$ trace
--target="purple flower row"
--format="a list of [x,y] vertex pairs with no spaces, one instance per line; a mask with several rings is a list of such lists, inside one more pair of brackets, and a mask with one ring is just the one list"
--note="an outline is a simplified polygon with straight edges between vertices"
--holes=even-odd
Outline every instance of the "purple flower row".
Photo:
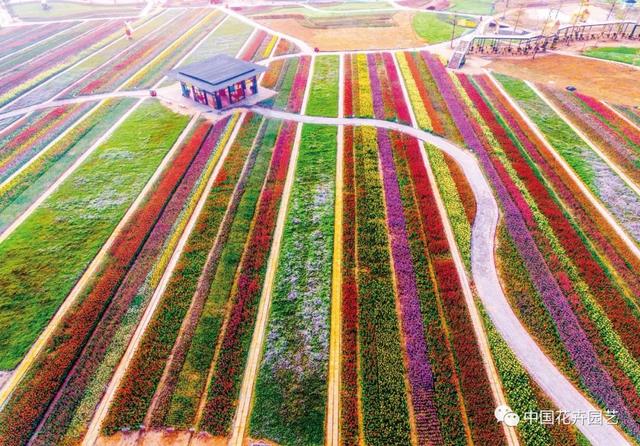
[[450,112],[466,143],[477,155],[484,170],[492,184],[503,209],[508,232],[514,241],[524,261],[533,282],[555,323],[560,336],[580,374],[583,383],[595,397],[610,409],[617,411],[620,421],[635,435],[639,435],[640,431],[624,402],[614,385],[612,378],[604,369],[568,301],[555,280],[526,225],[524,220],[493,164],[488,153],[472,127],[471,121],[464,112],[464,103],[457,95],[452,82],[442,64],[431,55],[423,52],[423,57],[432,73]]
[[[400,318],[408,360],[408,373],[419,444],[443,444],[435,400],[434,379],[431,365],[429,361],[414,269],[409,244],[400,192],[390,139],[385,129],[378,128],[377,133],[379,155],[381,164],[386,210],[387,226],[390,237],[391,251],[401,310]],[[380,83],[373,54],[368,54],[368,65],[375,118],[384,119],[385,114]]]

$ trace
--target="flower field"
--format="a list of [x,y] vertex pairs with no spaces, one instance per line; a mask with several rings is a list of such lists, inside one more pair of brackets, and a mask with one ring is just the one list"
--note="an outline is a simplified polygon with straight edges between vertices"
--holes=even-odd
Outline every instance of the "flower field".
[[10,110],[37,104],[44,100],[52,99],[64,91],[72,88],[74,84],[88,76],[105,64],[111,63],[119,57],[123,52],[144,42],[147,36],[163,26],[175,17],[175,14],[167,13],[161,13],[144,19],[140,19],[131,23],[136,39],[132,42],[125,38],[122,32],[115,32],[113,41],[107,45],[89,54],[83,59],[25,93],[6,106]]
[[47,53],[30,61],[25,65],[19,66],[17,70],[3,74],[3,83],[0,87],[0,105],[4,105],[60,72],[79,60],[107,44],[116,38],[116,32],[120,30],[120,24],[115,20],[106,22],[97,26],[89,33],[78,39],[73,40],[68,44]]
[[47,112],[36,113],[35,116],[30,116],[19,128],[3,137],[0,143],[0,182],[4,182],[27,162],[41,151],[59,135],[96,104],[86,103],[57,107]]
[[624,182],[622,178],[579,137],[529,86],[519,80],[502,76],[496,76],[503,86],[525,111],[540,129],[552,145],[571,167],[584,183],[603,203],[618,220],[635,240],[640,240],[640,197]]
[[81,37],[96,27],[95,22],[87,22],[77,24],[59,32],[57,32],[47,38],[38,42],[34,42],[33,46],[28,47],[9,55],[5,58],[0,58],[0,73],[5,73],[13,71],[18,65],[23,64],[30,60],[40,56],[44,53],[52,50],[62,45],[67,44],[70,40]]
[[120,116],[133,105],[133,100],[128,99],[111,100],[85,114],[83,118],[76,123],[71,130],[40,153],[37,159],[32,159],[30,163],[0,185],[0,229],[4,229],[11,223],[23,212],[76,160],[108,129],[113,125]]
[[0,57],[4,57],[10,54],[21,50],[41,40],[45,39],[72,27],[78,24],[77,22],[68,22],[66,23],[54,23],[43,25],[27,25],[16,28],[17,32],[12,32],[12,28],[3,28],[3,32],[0,36],[0,42],[1,46],[0,53]]
[[[125,18],[101,17],[0,28],[0,243],[0,444],[11,446],[146,444],[202,444],[308,446],[405,446],[410,445],[583,446],[612,438],[610,444],[640,443],[640,113],[576,82],[581,90],[561,89],[548,79],[522,80],[513,65],[538,64],[544,59],[497,61],[454,70],[446,68],[444,46],[385,50],[389,42],[347,51],[354,24],[445,35],[428,26],[437,17],[392,3],[314,5],[295,1],[291,5],[256,6],[154,3],[135,17]],[[222,53],[266,67],[257,104],[242,103],[221,111],[192,106],[167,73],[176,66],[198,62]],[[528,420],[526,414],[570,410],[575,406],[612,413],[617,426]],[[496,421],[496,407],[505,403],[522,418],[516,426]],[[329,51],[321,35],[332,32],[344,47]],[[222,83],[234,85],[252,72],[235,73]]]
[[[104,65],[90,77],[77,83],[62,93],[62,97],[66,98],[83,95],[103,93],[114,89],[127,79],[133,83],[149,80],[145,77],[161,76],[156,71],[161,69],[157,65],[162,65],[163,59],[157,59],[165,50],[169,51],[170,46],[181,44],[180,37],[187,33],[202,20],[199,10],[177,13],[162,29],[158,29],[142,42],[134,46],[118,57],[117,63]],[[187,44],[194,44],[194,42],[187,40]],[[141,75],[142,79],[136,77]]]
[[[3,261],[0,270],[0,282],[5,292],[2,296],[2,321],[4,329],[0,341],[0,369],[13,369],[79,278],[83,271],[105,241],[186,124],[186,119],[175,115],[159,105],[154,103],[142,106],[72,175],[21,225],[0,245]],[[116,171],[121,180],[110,187],[95,187],[114,177]],[[153,127],[146,126],[144,133],[140,130],[139,123],[153,121]],[[50,234],[63,233],[65,238],[56,237]],[[37,302],[32,299],[35,295],[42,296]],[[93,237],[86,237],[89,230]],[[125,165],[127,174],[122,174]],[[34,257],[31,252],[40,252]],[[67,248],[74,245],[73,251]],[[39,234],[35,240],[33,234]]]

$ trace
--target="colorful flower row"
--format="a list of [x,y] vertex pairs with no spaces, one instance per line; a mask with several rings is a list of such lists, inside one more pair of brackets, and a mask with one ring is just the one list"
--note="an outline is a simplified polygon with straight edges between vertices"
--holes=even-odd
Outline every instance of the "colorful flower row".
[[334,217],[334,208],[337,132],[336,127],[305,125],[302,131],[300,149],[275,281],[264,350],[256,385],[250,425],[251,438],[268,438],[280,444],[323,445],[327,394],[327,380],[329,356],[330,315]]
[[288,40],[284,39],[280,39],[276,47],[275,51],[274,56],[279,56],[291,54],[296,53],[300,51],[298,47],[292,42]]
[[277,94],[273,102],[273,107],[282,110],[286,109],[292,92],[292,88],[300,63],[301,59],[297,58],[287,58],[274,87],[277,92]]
[[267,32],[261,29],[257,29],[253,34],[249,42],[246,43],[243,51],[238,57],[243,60],[248,61],[254,60],[262,44],[268,37]]
[[435,132],[429,113],[427,112],[426,105],[430,102],[423,84],[415,66],[415,61],[410,53],[397,53],[396,58],[405,83],[406,87],[416,118],[418,124],[423,130]]
[[357,78],[357,86],[358,84],[357,93],[357,104],[354,104],[354,108],[358,111],[357,115],[360,117],[373,117],[373,104],[372,100],[381,100],[381,98],[377,97],[372,94],[369,78],[369,73],[367,55],[363,54],[356,54],[353,61],[354,77]]
[[359,361],[364,441],[371,445],[409,444],[410,438],[409,409],[407,403],[402,343],[399,327],[390,255],[388,250],[389,240],[385,223],[385,210],[382,185],[378,169],[378,154],[377,133],[374,128],[362,127],[356,129],[354,144],[355,150],[357,250],[357,262]]
[[294,113],[300,113],[305,92],[310,69],[311,59],[309,56],[302,56],[299,61],[297,71],[291,88],[291,92],[287,104],[286,111]]
[[[218,301],[212,297],[219,284],[214,282],[218,271],[225,267],[220,262],[226,260],[225,253],[234,238],[233,230],[239,217],[238,213],[243,211],[243,197],[250,186],[248,182],[253,172],[257,157],[262,147],[261,141],[265,126],[261,117],[250,115],[246,119],[231,147],[223,168],[216,179],[195,232],[191,236],[183,265],[188,265],[187,260],[195,261],[190,267],[201,269],[200,275],[194,279],[191,274],[175,275],[168,289],[178,299],[188,291],[193,290],[190,308],[186,314],[171,353],[167,360],[164,373],[167,378],[159,384],[149,411],[149,423],[154,426],[167,425],[185,428],[194,426],[196,412],[203,390],[216,343],[211,339],[217,339],[222,323],[226,300]],[[186,282],[179,288],[175,285],[180,280]],[[194,270],[193,277],[199,273]]]
[[286,61],[286,59],[280,59],[270,63],[267,71],[264,75],[261,81],[262,88],[270,89],[274,89],[279,79]]
[[234,303],[227,320],[224,334],[220,344],[220,349],[208,393],[201,428],[215,435],[226,435],[229,431],[237,403],[240,381],[246,360],[249,343],[261,293],[267,261],[290,160],[297,123],[284,121],[275,145],[269,173],[263,187],[250,234],[237,272],[237,276],[230,299]]
[[117,31],[121,29],[121,24],[114,20],[99,26],[92,32],[61,47],[49,52],[45,56],[37,58],[10,74],[3,74],[3,82],[0,88],[0,106],[8,103],[17,97],[40,84],[90,54],[106,45],[115,39]]
[[[407,360],[407,373],[412,396],[411,401],[418,439],[421,444],[432,442],[437,444],[443,442],[436,410],[433,371],[427,355],[427,344],[424,335],[415,271],[412,261],[397,175],[389,135],[382,129],[378,129],[377,136],[386,212],[387,228],[389,235],[391,256],[400,309],[400,319]],[[370,83],[373,96],[374,114],[377,119],[384,118],[387,110],[381,97],[381,87],[373,55],[369,54]]]
[[[147,281],[156,263],[164,270],[167,244],[171,253],[178,242],[171,240],[176,232],[182,233],[181,222],[189,219],[190,211],[184,215],[183,210],[192,207],[199,197],[201,178],[206,175],[211,160],[215,161],[214,151],[221,131],[220,126],[211,131],[211,125],[202,122],[173,161],[171,167],[159,181],[153,195],[135,218],[136,231],[129,230],[129,240],[117,242],[109,264],[104,268],[94,287],[84,300],[83,305],[90,300],[99,301],[111,298],[112,302],[101,316],[82,353],[66,377],[67,382],[58,393],[58,402],[39,434],[36,444],[43,445],[57,443],[64,434],[74,415],[74,410],[84,397],[84,391],[93,379],[102,362],[121,321],[128,312],[131,304]],[[135,248],[132,235],[147,229],[147,233],[140,234],[143,238]],[[157,284],[160,279],[152,277],[151,282]],[[118,263],[126,260],[128,267]],[[113,274],[114,268],[119,269],[118,273]]]
[[[589,322],[583,318],[579,318],[572,308],[579,304],[572,287],[560,274],[562,270],[558,263],[559,259],[550,254],[553,250],[550,227],[541,236],[538,231],[528,232],[533,228],[546,223],[533,201],[515,176],[509,174],[510,165],[501,163],[489,155],[484,144],[479,143],[476,150],[485,169],[488,173],[505,209],[507,227],[529,270],[536,272],[532,278],[556,324],[557,328],[564,343],[581,375],[586,386],[603,402],[619,411],[624,422],[629,425],[630,416],[627,407],[617,391],[610,375],[603,365],[597,354],[599,350],[593,343],[594,339],[589,337],[582,325]],[[509,146],[510,139],[491,117],[491,113],[478,94],[464,76],[452,79],[461,83],[458,88],[466,105],[466,110],[473,118],[476,135],[481,135],[489,149],[496,150]]]
[[262,46],[258,58],[255,60],[262,60],[268,58],[274,51],[279,38],[275,34],[267,41],[263,42],[263,48]]
[[[170,332],[164,330],[168,319],[177,318],[171,322],[179,324],[183,320],[178,315],[183,314],[189,304],[188,296],[184,296],[179,303],[166,307],[172,296],[165,293],[130,364],[127,374],[121,382],[102,427],[104,432],[111,433],[123,427],[138,426],[142,424],[164,366],[168,354],[173,344]],[[207,166],[203,179],[196,187],[195,181],[202,176],[196,175],[187,183],[181,184],[176,193],[182,198],[182,206],[176,207],[177,214],[184,213],[186,218],[182,218],[177,221],[177,228],[171,231],[172,236],[169,240],[169,246],[175,246],[207,182],[223,150],[230,129],[235,121],[227,119],[216,123],[208,134],[192,138],[186,146],[199,150],[198,155],[193,164],[200,173]],[[173,252],[165,250],[157,262],[161,267],[156,268],[150,278],[152,283],[158,283],[168,261]],[[188,196],[194,197],[189,203],[186,214],[184,210],[184,204]]]
[[[477,341],[469,335],[473,329],[458,275],[451,255],[442,221],[435,198],[433,186],[429,180],[418,143],[414,138],[406,138],[396,146],[398,167],[404,164],[413,186],[413,199],[409,190],[405,192],[406,208],[417,213],[417,221],[411,221],[409,227],[414,233],[415,245],[412,250],[416,259],[425,258],[431,274],[419,281],[422,286],[425,325],[432,340],[429,345],[436,369],[436,399],[444,437],[453,442],[465,437],[464,419],[468,420],[468,429],[474,442],[483,444],[504,435],[491,420],[494,403],[487,373],[485,369]],[[466,411],[464,417],[457,413],[458,398],[463,400]]]
[[618,115],[602,102],[592,97],[577,92],[574,94],[587,105],[596,115],[600,120],[613,128],[621,136],[627,139],[627,142],[633,144],[633,148],[637,150],[640,146],[640,130]]
[[[411,124],[411,117],[409,111],[408,104],[405,103],[400,77],[395,65],[393,55],[390,53],[383,53],[381,56],[377,53],[376,58],[378,65],[379,76],[384,86],[388,83],[389,87],[383,87],[388,91],[387,95],[390,95],[393,101],[398,121],[404,124]],[[384,63],[384,73],[380,62],[380,56]]]
[[[20,444],[28,439],[62,382],[115,289],[119,284],[133,256],[138,253],[139,245],[146,237],[164,203],[151,201],[141,211],[134,225],[136,230],[124,231],[109,253],[109,264],[93,285],[92,291],[83,295],[77,304],[65,318],[48,343],[45,352],[29,371],[29,376],[14,393],[1,415],[0,434],[3,444]],[[141,189],[145,179],[151,175],[150,169],[156,167],[161,158],[178,134],[186,122],[185,118],[179,119],[175,114],[163,111],[157,103],[139,109],[138,113],[122,126],[74,175],[49,198],[49,202],[55,206],[56,200],[64,200],[71,191],[80,198],[77,205],[82,214],[82,219],[96,231],[97,218],[87,220],[87,212],[99,213],[100,207],[113,207],[106,202],[102,206],[98,200],[113,200],[119,198],[114,189],[108,189],[108,197],[102,197],[94,182],[105,180],[105,169],[112,169],[115,161],[122,169],[124,161],[117,156],[127,147],[130,167],[127,171],[134,172],[142,167],[135,161],[149,160],[147,169],[142,170],[144,177],[123,174],[121,169],[116,169],[130,199]],[[64,256],[60,256],[62,261],[67,261],[59,271],[64,275],[63,279],[52,280],[53,286],[65,284],[68,290],[74,283],[74,279],[80,275],[99,247],[89,245],[84,251],[80,271],[68,270],[74,265]],[[144,136],[145,144],[130,136],[131,125],[138,125],[140,118],[154,112],[159,121]],[[86,230],[64,206],[59,210],[66,212],[65,219],[58,219],[51,229],[60,234],[61,225],[75,224],[84,236]],[[129,200],[124,201],[125,195],[121,195],[118,208],[109,213],[112,219],[109,225],[104,224],[102,243],[116,222],[112,217],[121,217]],[[77,182],[84,179],[95,196],[90,202],[82,202],[82,190],[78,190]],[[64,229],[64,246],[73,241],[74,230]],[[42,318],[43,300],[37,302],[41,314],[33,314],[34,318]],[[37,211],[29,217],[34,220],[40,217]],[[18,229],[32,230],[27,223]],[[143,151],[145,156],[136,156],[135,151]],[[41,259],[49,262],[50,268],[56,264],[49,259]],[[43,269],[35,267],[41,279]],[[45,240],[59,240],[61,237],[52,237]],[[11,245],[11,237],[3,245]],[[111,162],[105,161],[111,152]],[[23,276],[21,283],[28,285]]]

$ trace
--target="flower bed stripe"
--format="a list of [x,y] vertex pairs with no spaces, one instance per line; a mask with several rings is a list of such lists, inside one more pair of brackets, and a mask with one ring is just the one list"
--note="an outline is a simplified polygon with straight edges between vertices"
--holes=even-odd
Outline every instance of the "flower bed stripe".
[[264,39],[266,39],[268,35],[265,31],[261,29],[257,29],[253,34],[250,42],[245,48],[243,52],[239,57],[241,59],[247,61],[253,60]]
[[303,445],[323,445],[327,396],[327,380],[329,353],[329,316],[331,288],[336,152],[337,128],[329,126],[305,125],[302,130],[299,155],[283,238],[280,258],[275,280],[265,345],[256,386],[250,426],[250,435],[254,438],[268,438],[280,444]]
[[307,56],[303,56],[299,60],[296,74],[291,88],[291,92],[287,104],[286,111],[294,113],[300,113],[303,99],[311,64],[311,57]]
[[306,115],[316,116],[337,117],[338,113],[338,108],[339,56],[319,56],[315,58],[314,73],[310,89],[309,99],[307,104],[306,111]]
[[[379,74],[383,71],[382,65],[380,63],[379,59],[381,57],[384,64],[384,69],[388,78],[390,92],[396,111],[398,120],[402,123],[409,125],[411,122],[411,118],[409,112],[408,105],[405,103],[401,83],[394,61],[393,55],[390,53],[383,53],[380,57],[377,53],[376,58],[379,68]],[[379,75],[382,79],[382,74]]]
[[355,188],[354,129],[350,127],[344,127],[344,148],[343,211],[343,216],[342,301],[342,336],[341,411],[341,445],[346,446],[358,446],[360,437],[359,432],[360,408],[358,394],[358,376],[359,372],[358,357],[358,297],[356,267],[356,201]]
[[[361,117],[374,117],[373,108],[371,87],[369,82],[369,71],[367,61],[367,55],[363,54],[354,54],[353,59],[354,79],[357,78],[357,89],[354,84],[353,91],[357,91],[357,96],[353,96],[357,100],[357,112],[356,116]],[[381,100],[381,98],[373,97],[373,100]]]
[[375,128],[361,127],[356,129],[354,144],[355,149],[357,247],[357,269],[360,378],[363,418],[363,429],[366,443],[372,445],[391,445],[408,444],[410,440],[410,427],[401,343],[396,308],[386,226],[384,222],[384,210],[383,193],[378,168],[378,149],[376,140],[377,134]]
[[[437,309],[431,309],[433,315],[437,314],[442,320],[445,338],[453,358],[447,358],[446,353],[440,351],[439,370],[449,361],[455,362],[450,367],[457,369],[458,376],[452,375],[450,369],[445,368],[441,376],[452,381],[447,385],[454,386],[459,395],[461,419],[458,423],[450,419],[452,411],[456,410],[455,401],[445,383],[439,383],[439,401],[443,406],[439,408],[442,425],[449,428],[442,433],[453,441],[463,441],[469,437],[478,444],[487,444],[504,435],[499,426],[492,422],[494,403],[490,386],[477,341],[469,336],[473,329],[455,266],[452,259],[444,228],[435,198],[434,191],[422,159],[419,145],[415,139],[405,137],[405,141],[397,150],[406,160],[410,173],[419,213],[419,217],[426,242],[427,257],[435,287],[435,296],[428,296],[436,301]],[[427,327],[438,336],[439,327],[428,323]],[[442,342],[436,342],[429,345],[440,346]]]
[[[352,66],[352,55],[350,54],[343,55],[344,61],[344,72],[343,79],[344,77],[343,96],[343,112],[345,117],[350,117],[354,116],[354,111],[353,104],[354,86],[352,76],[353,69]],[[357,88],[355,88],[355,94],[357,94]]]
[[79,22],[69,22],[67,23],[53,23],[40,26],[36,25],[27,25],[16,27],[10,27],[2,28],[8,33],[7,38],[3,38],[0,42],[0,57],[5,57],[26,47],[49,37],[54,34],[76,26]]
[[[411,389],[411,400],[419,444],[442,444],[442,437],[436,411],[432,368],[427,355],[427,344],[425,339],[415,274],[410,251],[405,219],[389,135],[380,127],[377,131],[378,151],[380,160],[386,211],[387,229],[389,234],[391,254],[397,294],[400,305],[400,318],[407,359],[408,378]],[[369,54],[370,81],[373,99],[375,118],[382,119],[385,114],[385,108],[381,96],[381,88],[377,72],[373,63],[373,55]]]
[[402,73],[407,90],[418,124],[423,130],[436,132],[442,134],[441,129],[437,130],[433,126],[439,126],[439,120],[432,120],[431,116],[427,110],[427,105],[429,101],[424,85],[420,81],[420,77],[417,71],[414,60],[410,54],[401,52],[396,54],[398,64]]
[[297,123],[284,121],[276,143],[269,173],[262,191],[253,226],[240,264],[236,281],[231,297],[233,307],[228,319],[208,394],[206,407],[201,427],[214,435],[226,435],[229,431],[238,395],[240,381],[259,299],[268,255],[289,163]]
[[462,107],[462,103],[450,79],[441,63],[428,53],[424,53],[424,57],[449,106],[450,111],[468,145],[476,152],[484,169],[492,183],[504,210],[508,230],[523,257],[528,269],[533,272],[532,278],[556,324],[561,337],[579,371],[583,381],[593,394],[610,408],[618,411],[621,421],[627,426],[633,427],[635,425],[624,403],[616,390],[610,375],[604,370],[594,350],[570,305],[551,273],[527,228],[526,220],[533,216],[522,215],[511,195],[518,196],[517,192],[509,189],[492,163],[487,151],[474,130],[472,124],[465,114],[468,110]]

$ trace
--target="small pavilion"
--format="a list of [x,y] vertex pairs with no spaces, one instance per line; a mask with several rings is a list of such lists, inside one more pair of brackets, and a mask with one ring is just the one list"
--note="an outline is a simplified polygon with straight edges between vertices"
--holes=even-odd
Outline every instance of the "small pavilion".
[[266,71],[266,68],[260,65],[233,58],[224,54],[220,54],[206,60],[172,70],[169,75],[180,82],[183,97],[189,97],[201,104],[207,105],[219,110],[244,100],[248,96],[256,95],[258,91],[257,76]]

